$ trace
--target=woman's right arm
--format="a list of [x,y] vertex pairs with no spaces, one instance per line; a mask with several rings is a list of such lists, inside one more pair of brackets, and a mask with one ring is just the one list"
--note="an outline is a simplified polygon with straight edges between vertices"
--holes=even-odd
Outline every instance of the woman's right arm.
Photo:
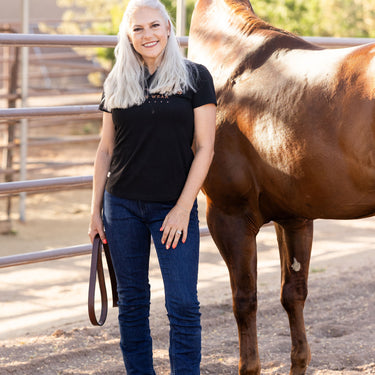
[[97,232],[104,244],[106,240],[102,219],[102,215],[103,197],[107,176],[109,170],[113,152],[114,144],[114,126],[111,113],[103,112],[103,125],[101,139],[96,154],[94,166],[93,184],[91,210],[91,218],[88,233],[92,243]]

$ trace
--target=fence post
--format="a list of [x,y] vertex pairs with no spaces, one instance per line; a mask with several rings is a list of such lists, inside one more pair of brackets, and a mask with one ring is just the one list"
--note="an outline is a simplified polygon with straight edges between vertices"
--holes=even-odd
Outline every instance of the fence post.
[[[176,36],[181,37],[185,35],[186,23],[186,7],[185,0],[177,0],[176,19]],[[183,55],[186,56],[187,50],[186,48],[180,46],[180,50]]]
[[[4,73],[7,78],[4,83],[8,94],[8,108],[16,108],[18,78],[19,56],[19,47],[17,46],[13,47],[14,54],[11,53],[12,49],[11,45],[4,48]],[[12,170],[13,166],[13,148],[8,147],[3,150],[3,164],[5,171],[10,171],[5,173],[4,180],[5,182],[9,182],[13,181],[13,174]],[[11,221],[12,198],[9,194],[6,204],[6,213],[7,219],[1,223],[0,233],[8,233],[12,230]],[[16,121],[9,120],[7,126],[7,134],[4,134],[4,143],[9,145],[14,142]],[[13,33],[17,32],[9,26],[11,25],[6,25],[0,32]]]
[[[21,138],[20,161],[20,180],[27,180],[27,151],[28,129],[28,119],[21,119]],[[22,103],[22,107],[27,107],[28,91],[28,70],[29,48],[24,46],[22,48],[22,64],[21,99]],[[22,30],[24,34],[29,34],[29,0],[23,0],[22,5]],[[24,222],[26,219],[26,193],[20,193],[20,205],[19,210],[20,220]]]

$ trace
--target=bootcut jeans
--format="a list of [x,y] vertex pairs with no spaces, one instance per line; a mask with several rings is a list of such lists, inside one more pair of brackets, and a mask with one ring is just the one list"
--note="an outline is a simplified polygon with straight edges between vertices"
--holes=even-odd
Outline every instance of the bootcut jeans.
[[149,324],[150,300],[149,268],[150,248],[152,235],[164,283],[165,303],[170,325],[169,355],[172,375],[199,375],[201,356],[201,330],[199,304],[197,296],[197,287],[199,252],[199,225],[197,209],[197,202],[195,202],[190,214],[187,239],[185,243],[179,242],[177,247],[167,250],[161,242],[162,234],[160,229],[165,218],[176,202],[154,202],[131,200],[117,197],[105,191],[103,209],[103,221],[118,284],[119,308],[120,346],[122,352],[126,369],[128,375],[155,375],[152,356],[152,341]]

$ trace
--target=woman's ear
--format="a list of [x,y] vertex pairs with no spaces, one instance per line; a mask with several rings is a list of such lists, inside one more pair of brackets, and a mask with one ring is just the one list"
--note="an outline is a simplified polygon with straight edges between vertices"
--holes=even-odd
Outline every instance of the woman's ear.
[[170,36],[171,28],[171,24],[169,20],[168,21],[168,29],[167,27],[168,31],[168,38]]

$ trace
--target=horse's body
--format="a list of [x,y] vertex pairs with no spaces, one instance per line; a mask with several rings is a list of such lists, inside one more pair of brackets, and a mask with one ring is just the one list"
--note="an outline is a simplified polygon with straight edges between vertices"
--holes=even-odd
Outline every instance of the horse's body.
[[272,220],[275,224],[280,252],[282,272],[281,301],[289,316],[292,343],[291,374],[304,374],[310,360],[310,352],[304,328],[303,309],[307,293],[307,282],[313,232],[313,220],[317,218],[334,219],[351,219],[375,215],[375,45],[333,50],[321,49],[287,32],[274,28],[257,18],[248,0],[199,0],[193,14],[189,40],[189,57],[205,65],[213,75],[218,99],[218,109],[215,156],[203,189],[208,201],[207,219],[211,233],[229,269],[233,296],[233,305],[239,332],[240,350],[239,374],[260,374],[260,366],[257,346],[256,323],[257,291],[256,236],[261,226]]

